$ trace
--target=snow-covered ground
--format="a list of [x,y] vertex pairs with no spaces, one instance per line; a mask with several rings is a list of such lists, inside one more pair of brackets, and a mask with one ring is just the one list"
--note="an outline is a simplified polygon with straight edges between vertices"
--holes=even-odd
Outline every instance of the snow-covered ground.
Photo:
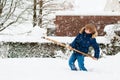
[[[95,61],[89,58],[85,58],[85,64],[88,69],[88,72],[80,71],[71,71],[69,68],[68,64],[68,60],[57,58],[12,58],[0,59],[0,80],[120,80],[120,64],[119,62],[120,58],[120,53],[115,56],[107,56],[98,60],[99,61]],[[77,66],[77,63],[76,64]]]

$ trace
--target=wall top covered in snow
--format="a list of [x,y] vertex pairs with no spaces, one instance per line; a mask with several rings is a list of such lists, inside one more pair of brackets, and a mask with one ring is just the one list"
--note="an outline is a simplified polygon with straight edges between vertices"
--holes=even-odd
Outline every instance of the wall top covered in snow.
[[65,16],[69,15],[67,16],[74,16],[72,15],[77,16],[83,15],[83,16],[87,15],[96,16],[120,16],[120,12],[115,12],[107,11],[103,11],[91,12],[87,12],[72,10],[74,11],[57,11],[55,15],[58,16],[67,15]]

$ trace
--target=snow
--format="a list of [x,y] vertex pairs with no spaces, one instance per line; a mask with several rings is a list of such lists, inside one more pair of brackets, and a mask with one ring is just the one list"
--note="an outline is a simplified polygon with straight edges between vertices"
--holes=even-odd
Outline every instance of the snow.
[[[120,59],[120,53],[115,56],[107,56],[98,60],[99,61],[95,61],[90,58],[86,57],[85,60],[85,64],[88,69],[88,72],[80,71],[71,71],[68,65],[68,60],[64,59],[56,58],[10,58],[0,59],[0,80],[80,80],[78,79],[83,80],[120,80],[119,74],[120,76],[120,71],[119,66],[120,68],[120,63],[118,62]],[[76,64],[77,66],[77,63]]]
[[[58,58],[6,58],[0,59],[0,80],[44,80],[120,80],[120,76],[119,78],[120,72],[120,63],[118,62],[120,59],[120,53],[116,54],[118,55],[112,56],[105,56],[100,59],[97,61],[95,61],[90,58],[86,57],[85,60],[85,65],[88,69],[88,72],[78,71],[71,71],[68,65],[68,59]],[[19,24],[13,26],[13,25],[0,32],[0,42],[4,41],[5,42],[32,42],[46,43],[50,42],[41,38],[41,37],[46,36],[46,29],[39,28],[38,26],[32,27],[32,24],[28,22],[27,23]],[[104,12],[104,7],[106,3],[106,0],[91,0],[93,1],[88,0],[71,0],[71,2],[73,1],[74,3],[74,7],[73,11],[64,11],[60,12],[59,10],[56,14],[52,14],[55,16],[56,15],[109,15],[120,15],[118,12]],[[49,38],[56,40],[60,42],[67,43],[71,43],[74,39],[76,37],[65,37],[49,36]],[[111,42],[105,37],[100,36],[96,38],[98,43],[102,43],[107,44]],[[110,31],[113,29],[107,28],[106,27],[105,31]],[[62,52],[57,51],[56,53],[58,54]],[[109,27],[112,26],[111,24]],[[77,61],[76,64],[77,66]],[[62,0],[58,0],[60,1]]]
[[32,30],[33,29],[32,25],[33,26],[31,22],[25,22],[21,24],[18,24],[12,25],[7,28],[4,30],[0,32],[1,36],[2,34],[5,35],[18,35],[22,34],[23,36],[23,34],[28,32]]
[[[46,34],[47,30],[45,28],[41,28],[38,26],[32,27],[32,24],[29,22],[25,22],[27,23],[19,24],[21,25],[11,26],[0,32],[0,41],[3,42],[23,42],[21,43],[28,42],[33,42],[44,43],[48,43],[51,42],[42,38],[43,37],[47,35]],[[70,37],[64,36],[58,37],[60,36],[46,36],[48,37],[52,39],[56,40],[63,43],[71,43],[74,39],[76,37]],[[102,43],[107,44],[111,42],[106,38],[107,37],[102,36],[99,36],[96,38],[98,43]]]
[[[91,0],[93,1],[89,0],[75,0],[74,6],[74,10],[79,10],[85,12],[90,12],[95,11],[93,12],[100,11],[104,11],[105,3],[106,5],[106,0]],[[96,7],[96,5],[97,5],[97,6]]]
[[95,16],[120,16],[120,13],[119,12],[115,12],[105,11],[99,11],[93,12],[95,11],[91,12],[77,11],[78,10],[74,11],[67,10],[65,11],[57,11],[55,15],[62,15],[60,16],[65,15],[63,16],[67,15],[67,16],[71,15],[78,16],[82,15],[85,16],[89,15],[93,16],[97,15]]
[[[51,43],[51,42],[42,38],[42,37],[46,37],[44,35],[40,36],[37,36],[37,34],[32,35],[34,36],[28,35],[29,36],[23,35],[0,35],[0,41],[3,42],[20,42],[24,43],[27,42],[31,42],[44,43]],[[73,41],[75,37],[66,37],[52,36],[48,36],[48,38],[55,40],[59,42],[68,44],[72,42]],[[100,36],[96,38],[96,39],[98,43],[109,44],[110,42],[110,40],[103,36]]]
[[[45,28],[41,28],[38,26],[32,27],[32,24],[29,22],[24,23],[19,25],[13,26],[11,26],[0,32],[0,41],[3,42],[1,41],[6,42],[24,42],[22,43],[27,42],[32,42],[45,43],[49,43],[50,41],[43,39],[41,38],[44,36],[46,36],[46,34],[47,30]],[[64,43],[71,43],[74,39],[76,37],[71,37],[63,36],[65,37],[61,36],[63,37],[55,36],[48,36],[50,38],[58,41]],[[100,36],[96,38],[98,43],[102,43],[107,44],[110,42],[105,38],[107,37]]]
[[[73,9],[72,10],[58,11],[57,10],[56,15],[91,15],[106,16],[119,16],[120,15],[119,11],[119,7],[118,6],[119,6],[119,2],[116,0],[91,0],[93,1],[89,0],[70,0],[70,1],[73,5]],[[109,1],[111,4],[108,4]],[[110,7],[113,6],[115,7]],[[106,6],[107,4],[107,8]],[[117,6],[117,10],[116,9]]]
[[105,32],[107,32],[107,34],[113,33],[114,32],[113,27],[115,25],[112,24],[110,25],[106,25],[104,29]]
[[27,34],[31,36],[37,36],[35,37],[42,36],[46,36],[47,30],[43,28],[38,27],[40,26],[35,26],[31,32],[30,34]]
[[118,20],[118,24],[110,24],[105,26],[104,31],[108,33],[106,34],[114,33],[114,31],[119,31],[120,29],[120,25]]
[[111,11],[109,10],[114,11],[120,11],[119,9],[120,7],[119,0],[107,0],[107,2],[105,3],[107,3],[105,7],[105,11]]

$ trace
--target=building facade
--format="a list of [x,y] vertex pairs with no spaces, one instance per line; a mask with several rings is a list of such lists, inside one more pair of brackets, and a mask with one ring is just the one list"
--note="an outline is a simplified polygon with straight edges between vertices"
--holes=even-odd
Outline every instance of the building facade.
[[99,36],[101,36],[105,35],[104,28],[105,26],[111,24],[115,24],[119,22],[120,20],[120,16],[118,15],[100,15],[102,16],[98,15],[82,15],[78,16],[78,15],[73,16],[69,15],[65,16],[67,15],[60,15],[56,16],[55,22],[54,22],[56,26],[55,33],[56,36],[76,36],[79,32],[80,29],[86,25],[86,24],[91,23],[95,24],[97,28]]

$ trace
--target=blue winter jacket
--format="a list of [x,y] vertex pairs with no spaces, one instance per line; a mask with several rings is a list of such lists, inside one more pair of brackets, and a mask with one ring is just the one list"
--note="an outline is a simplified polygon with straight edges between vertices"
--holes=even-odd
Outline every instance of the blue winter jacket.
[[[92,34],[88,34],[84,32],[82,33],[83,34],[79,33],[74,40],[70,45],[71,47],[81,51],[81,52],[88,53],[89,47],[92,46],[93,47],[95,52],[94,56],[95,58],[99,58],[99,54],[100,52],[98,43],[97,43],[95,38],[92,38]],[[73,53],[77,53],[81,55],[80,53],[76,52]]]

